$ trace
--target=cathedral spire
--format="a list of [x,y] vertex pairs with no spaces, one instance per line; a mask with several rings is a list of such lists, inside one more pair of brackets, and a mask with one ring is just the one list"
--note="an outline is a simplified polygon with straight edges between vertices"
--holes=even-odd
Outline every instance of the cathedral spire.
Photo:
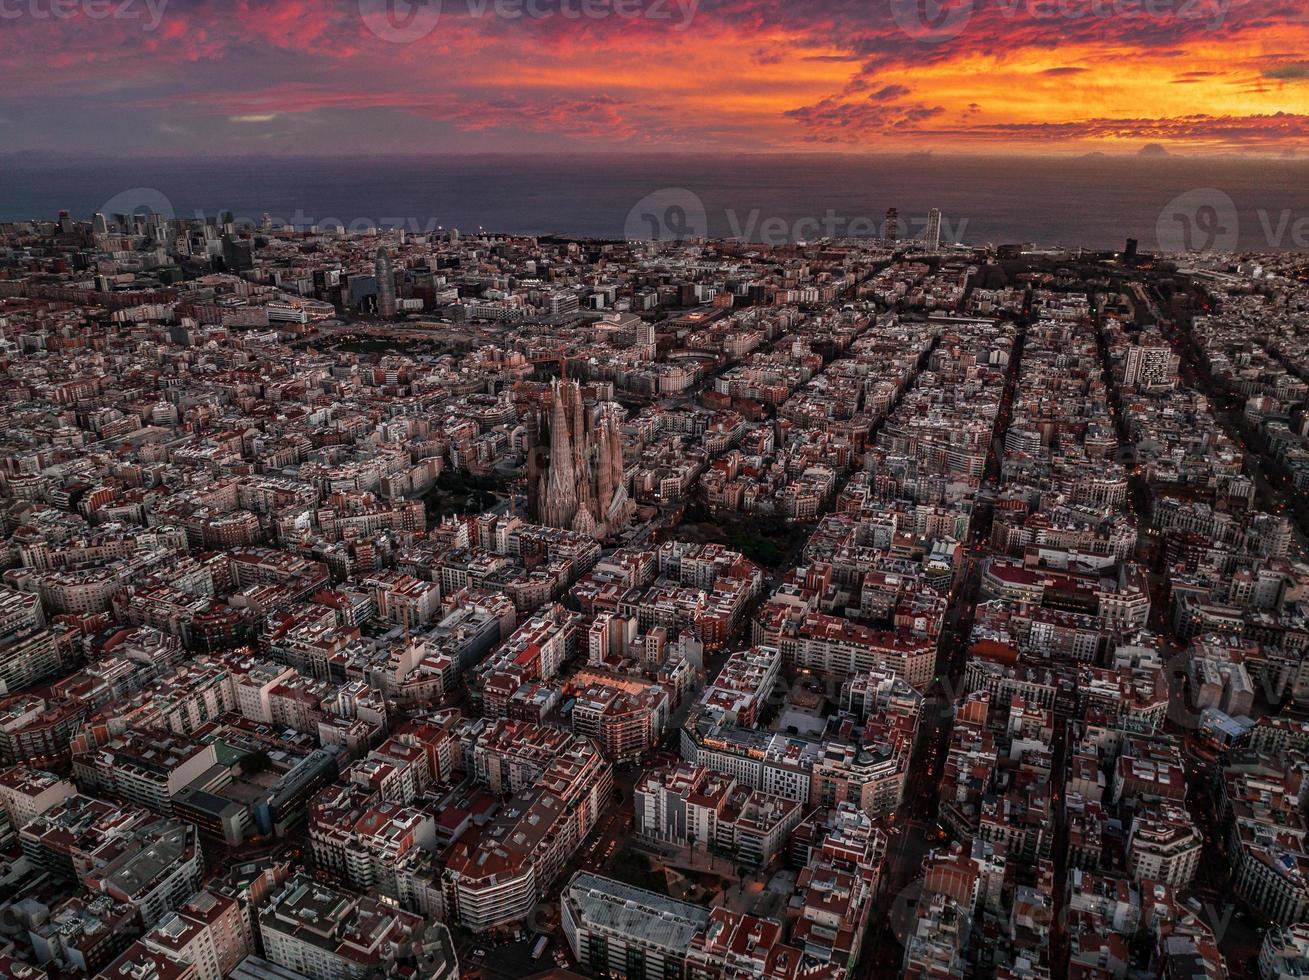
[[[608,457],[602,462],[610,469],[610,481],[615,493],[621,488],[625,488],[625,473],[622,440],[617,421],[613,414],[609,412],[606,422],[608,433]],[[609,501],[605,500],[605,506],[609,506]]]
[[553,383],[549,408],[550,452],[546,472],[540,476],[537,514],[542,523],[555,527],[573,529],[599,538],[618,529],[629,521],[635,508],[626,493],[622,447],[615,406],[603,405],[589,413],[583,401],[580,384],[562,379]]
[[597,474],[597,504],[598,516],[603,520],[606,516],[613,497],[614,489],[611,461],[611,441],[607,413],[598,427]]
[[550,426],[551,448],[548,480],[544,481],[544,497],[540,511],[544,523],[556,527],[570,527],[578,506],[577,487],[573,477],[573,448],[569,432],[569,421],[565,404],[566,393],[556,381],[552,393],[552,408]]

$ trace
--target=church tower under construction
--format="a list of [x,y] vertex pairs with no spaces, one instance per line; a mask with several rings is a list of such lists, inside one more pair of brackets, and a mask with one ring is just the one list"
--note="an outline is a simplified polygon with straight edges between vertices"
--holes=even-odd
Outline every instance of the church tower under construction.
[[583,403],[580,386],[571,380],[553,383],[548,418],[549,459],[546,471],[536,484],[535,512],[539,520],[546,525],[575,530],[602,539],[610,536],[631,520],[635,507],[627,492],[618,415],[611,405],[588,410]]

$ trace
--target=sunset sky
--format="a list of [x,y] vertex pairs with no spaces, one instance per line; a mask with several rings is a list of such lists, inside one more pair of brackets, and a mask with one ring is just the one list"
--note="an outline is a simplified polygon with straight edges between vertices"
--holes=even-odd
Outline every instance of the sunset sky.
[[315,0],[0,0],[0,149],[123,155],[392,152],[613,151],[1041,152],[1309,154],[1309,4],[1302,0],[811,0],[443,0],[408,9],[404,0]]

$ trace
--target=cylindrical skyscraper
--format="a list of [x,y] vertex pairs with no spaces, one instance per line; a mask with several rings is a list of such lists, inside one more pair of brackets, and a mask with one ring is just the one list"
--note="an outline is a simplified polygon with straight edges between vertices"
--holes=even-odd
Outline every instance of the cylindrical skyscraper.
[[379,247],[376,254],[375,265],[375,274],[377,282],[377,307],[379,315],[385,317],[394,317],[398,311],[394,274],[389,256],[384,247]]

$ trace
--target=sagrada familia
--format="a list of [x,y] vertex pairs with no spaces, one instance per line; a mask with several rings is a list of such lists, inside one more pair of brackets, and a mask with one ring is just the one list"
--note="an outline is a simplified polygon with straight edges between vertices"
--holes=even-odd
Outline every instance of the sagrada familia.
[[588,411],[583,403],[580,386],[574,381],[556,381],[552,388],[548,428],[549,460],[544,472],[536,471],[531,492],[537,519],[549,526],[570,529],[601,539],[609,537],[631,520],[636,506],[627,493],[622,444],[616,412],[604,408]]

